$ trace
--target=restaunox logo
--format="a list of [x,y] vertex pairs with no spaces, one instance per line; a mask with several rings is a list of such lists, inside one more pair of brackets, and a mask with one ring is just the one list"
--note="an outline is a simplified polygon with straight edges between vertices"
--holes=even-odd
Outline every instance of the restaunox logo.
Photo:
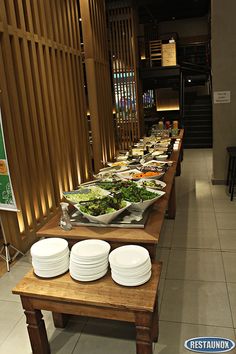
[[218,337],[195,337],[197,338],[192,338],[185,341],[184,346],[189,350],[194,352],[203,353],[222,353],[231,351],[235,346],[235,342],[229,339]]

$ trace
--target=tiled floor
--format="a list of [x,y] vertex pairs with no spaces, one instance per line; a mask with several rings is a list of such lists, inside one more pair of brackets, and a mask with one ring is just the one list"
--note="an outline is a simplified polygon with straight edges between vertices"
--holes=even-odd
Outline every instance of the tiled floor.
[[[230,202],[225,186],[211,186],[211,150],[186,150],[182,167],[182,175],[176,179],[177,185],[177,213],[175,221],[167,219],[163,228],[156,258],[163,260],[164,265],[160,287],[160,333],[159,342],[155,345],[154,354],[183,354],[188,352],[183,346],[185,340],[192,337],[203,336],[218,336],[225,337],[235,340],[236,315],[236,201]],[[54,329],[51,318],[49,313],[44,313],[52,353],[69,354],[111,354],[130,354],[135,353],[135,333],[133,326],[122,323],[73,318],[65,330]],[[0,354],[27,354],[31,353],[26,327],[25,320],[18,297],[11,294],[11,289],[30,267],[30,259],[26,257],[12,267],[11,272],[0,278]],[[236,350],[230,352],[235,354]]]

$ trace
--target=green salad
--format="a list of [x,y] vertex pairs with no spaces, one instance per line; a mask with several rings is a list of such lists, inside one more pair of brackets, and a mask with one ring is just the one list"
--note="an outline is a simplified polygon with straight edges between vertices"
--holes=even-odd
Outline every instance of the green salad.
[[63,194],[66,199],[70,202],[74,203],[78,203],[82,201],[84,201],[96,199],[104,197],[107,193],[101,188],[97,186],[89,186],[87,187],[82,187],[75,191],[69,192],[64,192]]
[[118,182],[103,182],[99,183],[99,186],[104,189],[114,192],[119,192],[124,200],[135,203],[142,201],[149,200],[154,198],[158,196],[158,193],[152,192],[143,187],[138,187],[136,183],[131,181],[120,181]]
[[93,216],[97,216],[114,212],[120,209],[125,207],[127,205],[126,201],[122,200],[122,196],[119,194],[116,195],[111,197],[112,196],[107,196],[101,199],[92,201],[87,201],[89,202],[79,204],[80,208],[80,210],[84,213],[89,214]]

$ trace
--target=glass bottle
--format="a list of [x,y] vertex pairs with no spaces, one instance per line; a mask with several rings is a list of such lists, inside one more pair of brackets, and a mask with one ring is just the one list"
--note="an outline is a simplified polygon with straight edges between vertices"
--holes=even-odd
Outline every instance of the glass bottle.
[[68,212],[68,208],[69,204],[64,202],[62,202],[60,203],[62,210],[62,214],[60,220],[60,227],[64,230],[68,231],[72,229],[72,226]]

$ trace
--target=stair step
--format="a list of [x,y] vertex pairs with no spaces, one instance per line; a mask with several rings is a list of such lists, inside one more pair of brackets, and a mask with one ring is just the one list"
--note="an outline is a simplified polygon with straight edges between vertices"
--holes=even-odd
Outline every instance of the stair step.
[[212,132],[211,130],[206,132],[200,131],[186,131],[185,134],[186,138],[190,138],[194,137],[199,138],[207,138],[212,139]]
[[186,127],[185,125],[185,135],[189,133],[193,133],[198,132],[199,134],[204,133],[212,134],[212,126],[204,127],[206,126],[201,127],[197,126],[199,127]]

